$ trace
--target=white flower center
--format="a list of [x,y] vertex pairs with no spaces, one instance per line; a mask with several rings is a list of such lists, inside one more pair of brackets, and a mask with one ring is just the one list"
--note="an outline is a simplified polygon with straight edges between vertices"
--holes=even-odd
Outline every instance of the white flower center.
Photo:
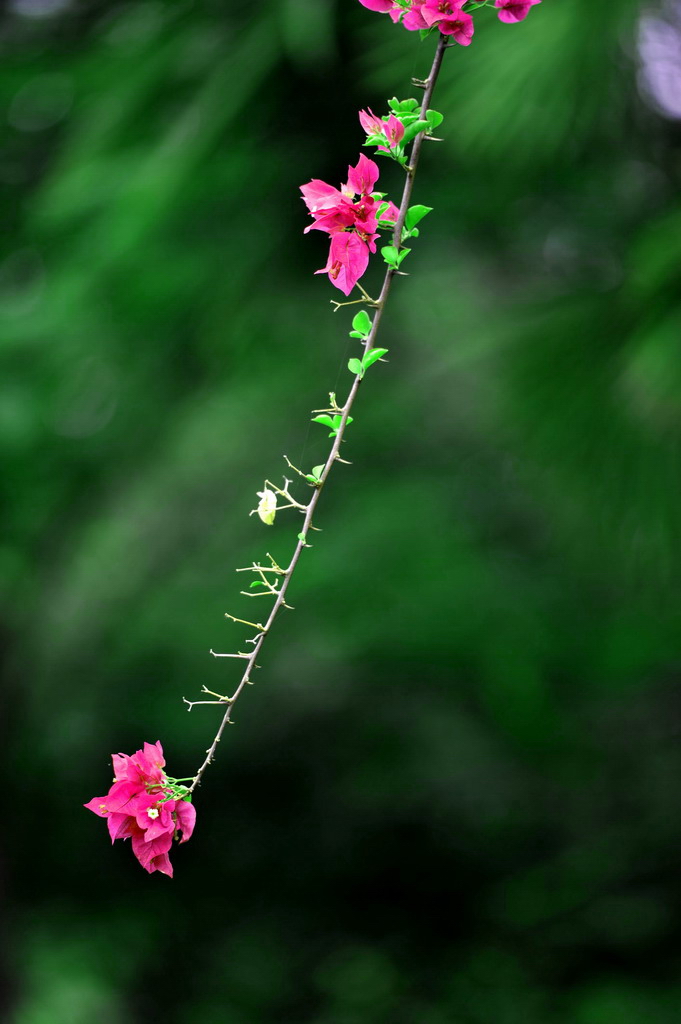
[[159,814],[159,813],[158,809],[154,808],[149,808],[147,811],[149,818],[153,820],[154,819],[158,818]]

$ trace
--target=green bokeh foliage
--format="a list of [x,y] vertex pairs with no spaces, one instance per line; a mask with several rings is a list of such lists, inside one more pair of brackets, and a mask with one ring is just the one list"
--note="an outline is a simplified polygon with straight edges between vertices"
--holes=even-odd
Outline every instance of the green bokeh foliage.
[[[61,5],[41,19],[10,10],[2,16],[3,210],[6,226],[0,262],[0,450],[3,468],[0,595],[5,646],[7,818],[2,840],[14,938],[6,959],[13,1024],[80,1024],[159,1020],[186,1024],[632,1024],[678,1020],[679,709],[679,442],[681,435],[678,137],[636,91],[636,2],[545,1],[521,27],[482,18],[472,47],[448,52],[436,106],[445,113],[441,143],[426,145],[415,200],[433,207],[395,290],[380,341],[391,359],[367,375],[339,469],[323,498],[317,534],[290,592],[296,611],[285,615],[198,796],[198,832],[174,855],[176,878],[149,877],[79,804],[108,787],[108,754],[161,738],[175,776],[194,771],[217,723],[213,708],[184,712],[181,697],[228,687],[228,669],[206,652],[234,648],[243,636],[222,614],[253,615],[232,570],[269,550],[284,560],[300,521],[280,516],[271,531],[249,516],[263,479],[284,472],[283,453],[307,470],[324,459],[325,431],[308,425],[309,410],[348,384],[350,310],[331,315],[322,236],[305,236],[298,184],[317,176],[338,184],[363,141],[355,112],[408,92],[410,75],[426,73],[432,48],[349,0],[265,0],[261,3],[150,1]],[[384,162],[382,184],[395,197],[400,171]]]

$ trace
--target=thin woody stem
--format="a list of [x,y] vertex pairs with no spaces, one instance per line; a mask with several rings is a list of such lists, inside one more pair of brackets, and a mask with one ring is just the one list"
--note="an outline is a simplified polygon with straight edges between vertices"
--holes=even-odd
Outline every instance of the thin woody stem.
[[[266,638],[282,607],[286,607],[285,598],[291,580],[306,543],[307,534],[313,529],[313,518],[323,489],[335,462],[345,462],[340,457],[340,449],[349,417],[362,379],[357,375],[341,410],[341,418],[334,441],[306,510],[299,539],[288,566],[281,574],[281,582],[274,604],[264,625],[253,624],[260,632],[253,644],[253,650],[247,657],[247,663],[240,681],[228,703],[222,721],[201,765],[196,774],[189,789],[190,794],[200,782],[205,771],[214,758],[217,746],[227,725],[231,723],[232,710],[244,688],[253,681],[250,677]],[[421,132],[415,138],[412,146],[406,180],[398,215],[393,234],[393,245],[400,249],[402,232],[409,207],[417,167],[425,133]],[[365,342],[365,353],[375,347],[375,342],[396,269],[390,266],[386,272],[379,297],[375,304],[376,312],[370,332]],[[431,70],[424,84],[425,88],[420,116],[423,120],[430,104],[447,45],[447,37],[440,35]],[[245,621],[228,616],[235,621]]]

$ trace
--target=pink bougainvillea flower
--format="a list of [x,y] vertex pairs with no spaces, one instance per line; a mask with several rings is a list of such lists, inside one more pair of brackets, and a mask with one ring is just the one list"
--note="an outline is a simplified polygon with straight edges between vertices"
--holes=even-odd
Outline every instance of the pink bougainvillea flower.
[[333,284],[348,296],[357,282],[366,271],[369,258],[369,248],[355,232],[341,232],[332,235],[330,248],[327,264],[315,273],[326,273]]
[[[429,27],[423,16],[423,4],[422,0],[414,0],[410,9],[401,20],[403,27],[410,31],[424,30]],[[393,18],[395,13],[399,13],[399,11],[393,13]]]
[[420,14],[424,0],[402,0],[398,2],[394,0],[359,0],[366,8],[381,13],[388,13],[394,22],[399,22],[407,29],[413,31],[429,27]]
[[183,834],[180,843],[188,841],[194,830],[196,819],[196,810],[193,804],[185,800],[181,800],[176,803],[175,813],[177,830]]
[[363,110],[359,111],[359,119],[361,124],[367,135],[378,134],[383,132],[384,123],[381,118],[374,114],[370,107],[367,111]]
[[105,796],[94,798],[84,805],[99,816],[106,818],[111,840],[131,838],[133,853],[148,872],[159,871],[172,878],[173,871],[168,854],[173,840],[182,835],[180,842],[187,841],[193,832],[196,816],[195,807],[188,801],[189,791],[163,772],[165,765],[161,743],[146,744],[133,755],[115,754],[112,758],[115,775],[113,784]]
[[438,23],[438,29],[444,35],[451,35],[458,44],[465,46],[469,46],[474,32],[474,27],[473,18],[461,10],[456,15],[445,18]]
[[[338,190],[317,179],[301,187],[304,201],[314,220],[304,231],[319,230],[330,234],[330,250],[326,266],[315,273],[327,273],[332,284],[348,295],[367,268],[370,253],[375,253],[379,226],[377,215],[378,203],[371,193],[379,176],[379,167],[364,155],[360,155],[357,164],[348,168],[348,182]],[[385,127],[387,123],[376,119],[372,112],[364,116],[374,124],[373,118]]]
[[144,782],[154,780],[160,783],[164,777],[163,768],[166,766],[161,745],[158,741],[156,744],[145,743],[142,750],[138,751],[133,755],[117,754],[111,756],[115,775],[115,781]]
[[380,135],[388,142],[387,146],[380,145],[376,146],[380,151],[389,152],[389,147],[396,147],[401,141],[404,136],[405,129],[403,124],[398,117],[391,113],[385,120],[377,117],[369,107],[369,111],[359,111],[359,119],[361,124],[368,136]]
[[425,0],[422,10],[423,17],[429,27],[436,25],[442,34],[452,36],[457,43],[466,46],[470,44],[474,31],[474,25],[472,17],[461,9],[465,0]]
[[403,123],[393,113],[388,118],[384,123],[385,127],[384,132],[389,143],[396,145],[400,143],[405,133],[405,128]]
[[542,0],[495,0],[495,5],[498,10],[498,16],[501,21],[507,23],[516,23],[524,20],[527,16],[532,6],[538,4]]
[[421,13],[424,20],[430,28],[443,19],[457,16],[466,0],[424,0],[424,2]]

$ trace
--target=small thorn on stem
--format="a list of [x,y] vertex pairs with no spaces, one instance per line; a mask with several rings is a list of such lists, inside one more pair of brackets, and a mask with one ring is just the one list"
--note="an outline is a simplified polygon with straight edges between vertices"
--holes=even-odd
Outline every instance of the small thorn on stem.
[[[229,613],[225,613],[225,617],[236,623],[241,623],[254,628],[259,631],[263,634],[267,632],[264,626],[260,623],[254,623],[234,616]],[[220,654],[215,656],[221,656]]]
[[224,695],[221,695],[210,690],[204,685],[202,688],[202,692],[214,697],[218,699],[222,703],[231,704],[233,701],[233,699]]
[[329,300],[334,307],[333,313],[337,313],[339,309],[344,307],[362,303],[366,300],[364,298],[358,299],[340,303],[334,300]]

